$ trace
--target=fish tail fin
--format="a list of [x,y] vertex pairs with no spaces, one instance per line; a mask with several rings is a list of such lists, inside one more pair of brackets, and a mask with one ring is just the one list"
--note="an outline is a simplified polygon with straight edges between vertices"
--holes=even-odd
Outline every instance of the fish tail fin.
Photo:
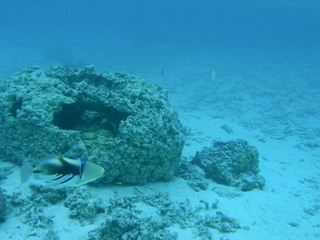
[[23,183],[27,181],[30,177],[33,171],[33,169],[29,162],[25,160],[23,160],[20,172],[21,183]]

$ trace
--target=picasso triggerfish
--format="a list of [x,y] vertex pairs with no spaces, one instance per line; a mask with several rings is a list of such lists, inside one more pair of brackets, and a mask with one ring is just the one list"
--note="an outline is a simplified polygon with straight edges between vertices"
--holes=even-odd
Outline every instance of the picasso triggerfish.
[[42,179],[46,182],[66,186],[80,186],[87,183],[91,182],[103,176],[104,172],[104,168],[94,163],[87,161],[83,159],[71,159],[64,157],[53,157],[40,162],[39,165],[34,168],[26,161],[23,161],[21,169],[21,182],[23,183],[27,181],[33,173],[37,177]]

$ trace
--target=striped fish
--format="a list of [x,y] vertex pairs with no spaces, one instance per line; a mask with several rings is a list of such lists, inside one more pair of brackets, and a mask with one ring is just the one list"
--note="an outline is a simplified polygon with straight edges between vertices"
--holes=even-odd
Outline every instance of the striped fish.
[[72,159],[64,157],[55,157],[44,160],[37,167],[33,168],[27,161],[23,161],[21,169],[21,182],[23,183],[27,181],[33,173],[37,178],[43,179],[46,183],[50,183],[57,184],[65,186],[80,186],[93,181],[103,176],[104,172],[104,168],[103,168],[98,165],[83,159]]

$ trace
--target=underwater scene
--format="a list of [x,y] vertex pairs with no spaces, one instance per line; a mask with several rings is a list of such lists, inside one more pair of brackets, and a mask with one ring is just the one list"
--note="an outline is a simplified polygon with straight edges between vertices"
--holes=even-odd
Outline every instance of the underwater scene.
[[65,240],[255,240],[320,240],[320,1],[314,0],[94,0],[1,0],[0,5],[0,235],[2,240]]

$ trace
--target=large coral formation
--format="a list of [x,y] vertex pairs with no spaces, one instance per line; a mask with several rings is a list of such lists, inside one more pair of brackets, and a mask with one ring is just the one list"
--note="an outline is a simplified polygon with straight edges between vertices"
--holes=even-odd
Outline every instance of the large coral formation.
[[27,159],[34,164],[41,158],[50,155],[61,155],[73,158],[82,157],[99,164],[106,169],[104,182],[144,183],[148,181],[161,180],[167,180],[172,177],[178,164],[184,142],[184,129],[181,125],[176,112],[168,101],[167,92],[160,87],[150,84],[138,77],[117,73],[106,72],[99,74],[94,72],[93,66],[82,69],[71,69],[65,66],[42,70],[37,67],[31,67],[17,73],[7,80],[0,81],[0,138],[0,158],[20,165],[22,159]]
[[236,187],[244,191],[249,191],[255,188],[263,189],[265,182],[264,178],[258,175],[259,169],[258,165],[259,163],[259,155],[258,151],[254,146],[250,146],[245,140],[237,140],[235,141],[222,142],[220,141],[214,141],[210,147],[204,147],[202,151],[197,153],[193,158],[193,162],[203,168],[209,178],[211,178],[217,182],[226,185]]

